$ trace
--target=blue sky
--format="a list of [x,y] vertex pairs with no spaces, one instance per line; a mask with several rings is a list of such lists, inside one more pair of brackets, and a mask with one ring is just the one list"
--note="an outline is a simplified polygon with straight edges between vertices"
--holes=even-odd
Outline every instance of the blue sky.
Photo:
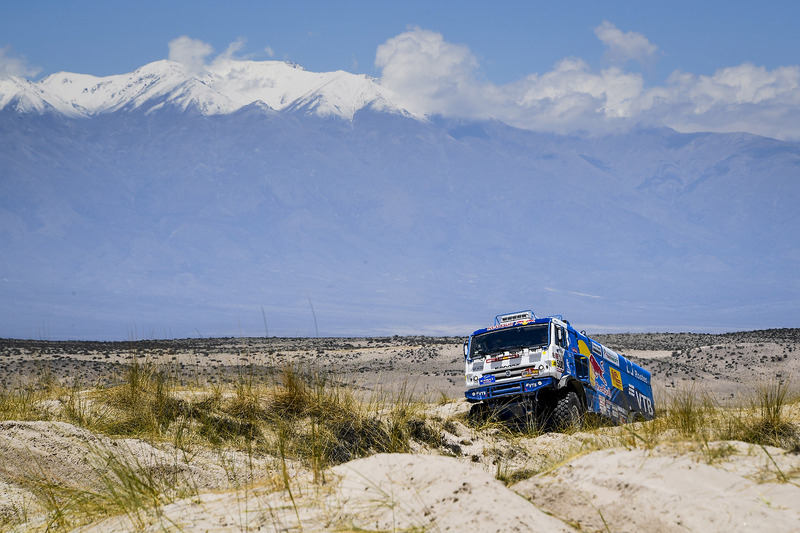
[[274,58],[293,61],[312,71],[342,70],[379,76],[374,64],[376,46],[414,26],[441,33],[448,42],[466,44],[480,60],[485,76],[495,83],[507,83],[533,72],[544,72],[564,57],[576,56],[602,67],[604,50],[593,29],[607,20],[623,31],[639,32],[660,49],[656,63],[648,75],[657,81],[677,69],[707,75],[720,68],[750,62],[770,68],[800,63],[799,1],[736,2],[712,1],[633,2],[629,1],[527,2],[414,1],[394,2],[346,1],[231,1],[146,1],[132,2],[102,1],[29,0],[3,3],[0,7],[0,47],[40,69],[39,76],[63,70],[101,76],[129,72],[150,61],[167,58],[169,40],[184,35],[207,42],[219,52],[238,39],[245,40],[244,52],[269,59],[266,48],[273,50]]
[[[729,2],[709,1],[636,2],[630,1],[515,2],[431,1],[378,2],[358,1],[140,1],[136,2],[29,0],[3,3],[0,7],[0,76],[11,74],[35,80],[59,70],[101,76],[130,72],[147,63],[171,57],[170,43],[184,36],[212,51],[207,59],[228,51],[240,59],[292,61],[311,71],[343,70],[374,76],[421,112],[499,119],[521,127],[558,132],[617,129],[620,124],[666,125],[682,131],[746,131],[791,140],[800,139],[797,110],[800,105],[800,31],[800,1]],[[430,45],[436,46],[437,60],[425,63]],[[375,63],[381,47],[388,59]]]

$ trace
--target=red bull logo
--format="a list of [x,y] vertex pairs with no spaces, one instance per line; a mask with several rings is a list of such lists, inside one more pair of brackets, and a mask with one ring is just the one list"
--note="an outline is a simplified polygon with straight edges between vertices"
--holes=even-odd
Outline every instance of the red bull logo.
[[591,370],[592,378],[592,382],[598,381],[602,382],[603,385],[608,386],[604,376],[605,371],[604,366],[604,361],[597,358],[593,353],[589,357],[589,361]]

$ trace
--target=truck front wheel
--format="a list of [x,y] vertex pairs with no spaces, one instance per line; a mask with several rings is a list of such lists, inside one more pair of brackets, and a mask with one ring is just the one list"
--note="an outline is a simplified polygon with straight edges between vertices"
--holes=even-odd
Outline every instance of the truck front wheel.
[[485,403],[481,402],[472,405],[469,412],[468,416],[468,420],[474,425],[481,425],[485,424],[488,420],[489,416],[489,411],[488,407]]
[[576,393],[572,391],[568,391],[559,398],[552,413],[553,428],[556,430],[575,429],[580,429],[583,417],[583,407]]

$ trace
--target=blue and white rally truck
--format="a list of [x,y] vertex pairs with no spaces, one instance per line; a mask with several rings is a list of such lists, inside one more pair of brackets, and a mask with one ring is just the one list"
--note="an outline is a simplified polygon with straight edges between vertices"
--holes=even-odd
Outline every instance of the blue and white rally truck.
[[552,428],[579,427],[588,412],[617,423],[654,418],[655,414],[650,372],[578,331],[559,315],[539,318],[530,310],[495,316],[494,326],[475,331],[464,344],[466,391],[466,400],[472,403],[470,419],[484,419],[491,414],[522,420]]

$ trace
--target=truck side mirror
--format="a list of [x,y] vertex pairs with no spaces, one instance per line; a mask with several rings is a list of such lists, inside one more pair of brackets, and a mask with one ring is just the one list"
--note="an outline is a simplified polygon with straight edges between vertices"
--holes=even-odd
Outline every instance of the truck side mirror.
[[466,340],[463,344],[463,349],[464,357],[467,358],[469,354],[469,340]]

